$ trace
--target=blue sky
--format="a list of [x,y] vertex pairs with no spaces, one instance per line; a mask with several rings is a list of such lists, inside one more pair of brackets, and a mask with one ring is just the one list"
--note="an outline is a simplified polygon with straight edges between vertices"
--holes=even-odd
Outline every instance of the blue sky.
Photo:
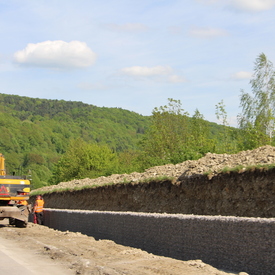
[[275,62],[275,0],[141,0],[137,1],[129,0],[44,0],[0,0],[0,93],[11,94],[39,98],[78,101],[99,106],[123,108],[144,115],[151,115],[153,109],[167,104],[169,98],[181,101],[183,109],[192,116],[197,108],[207,120],[217,122],[214,106],[223,100],[230,125],[237,126],[236,117],[240,112],[239,105],[240,89],[250,92],[249,82],[252,76],[255,59],[261,53],[265,53],[269,61]]

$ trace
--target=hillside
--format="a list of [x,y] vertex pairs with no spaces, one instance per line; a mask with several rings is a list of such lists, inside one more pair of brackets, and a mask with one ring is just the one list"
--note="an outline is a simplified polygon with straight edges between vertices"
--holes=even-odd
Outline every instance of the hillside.
[[39,133],[31,132],[38,135],[41,130],[44,136],[34,136],[34,139],[39,139],[31,145],[39,147],[44,143],[50,141],[52,142],[52,148],[58,153],[63,153],[67,144],[61,144],[70,138],[77,137],[81,137],[85,140],[91,140],[108,144],[114,149],[118,151],[129,148],[136,148],[136,144],[140,134],[143,134],[146,128],[149,124],[149,118],[130,111],[117,108],[98,107],[80,102],[59,100],[51,100],[35,98],[22,97],[14,95],[8,95],[0,94],[1,113],[1,126],[9,127],[8,122],[15,124],[15,130],[19,125],[15,122],[25,124],[21,126],[27,127],[28,122],[33,128],[28,130],[35,130]]
[[131,149],[136,151],[140,139],[149,125],[149,118],[130,111],[117,108],[112,108],[98,107],[80,102],[75,102],[59,100],[50,100],[17,96],[13,95],[0,94],[0,127],[1,131],[0,152],[5,155],[8,173],[27,173],[31,169],[33,181],[37,187],[47,183],[52,174],[53,165],[66,150],[71,139],[81,138],[87,142],[94,142],[98,144],[106,144],[112,149],[117,152]]
[[[101,175],[105,176],[116,173],[128,173],[134,171],[142,171],[149,167],[169,163],[177,163],[187,159],[196,159],[208,152],[235,152],[243,146],[238,140],[239,130],[202,120],[202,116],[190,117],[183,115],[176,115],[166,112],[157,114],[159,126],[153,125],[154,115],[146,117],[130,111],[117,108],[98,107],[80,102],[59,100],[50,100],[12,95],[0,94],[0,127],[1,131],[0,152],[5,155],[7,172],[18,174],[30,174],[34,188],[45,186],[75,177],[66,171],[67,178],[59,179],[61,167],[56,165],[62,156],[66,155],[67,161],[67,167],[78,167],[83,170],[80,177],[90,176],[95,169],[91,164],[94,160],[92,155],[86,156],[79,148],[79,140],[85,144],[93,145],[106,146],[114,155],[110,168],[106,168],[95,172],[96,176]],[[69,150],[72,141],[77,154],[71,154]],[[73,160],[81,159],[80,163]],[[108,167],[103,163],[101,167]],[[87,152],[87,147],[82,151]],[[83,154],[80,157],[77,153]]]

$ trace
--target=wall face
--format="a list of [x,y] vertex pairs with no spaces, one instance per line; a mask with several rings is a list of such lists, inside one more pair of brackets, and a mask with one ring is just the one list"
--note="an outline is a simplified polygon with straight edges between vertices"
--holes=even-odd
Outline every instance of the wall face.
[[232,272],[246,272],[252,275],[274,275],[275,269],[275,218],[266,219],[260,218],[244,218],[217,216],[202,216],[174,214],[151,214],[128,212],[114,212],[92,211],[45,209],[45,225],[58,230],[69,230],[75,232],[79,232],[92,236],[97,239],[107,239],[112,240],[119,244],[139,248],[153,254],[170,257],[182,260],[202,259],[202,261],[220,269],[228,270]]
[[[271,169],[219,174],[211,178],[205,175],[183,179],[177,182],[166,180],[141,183],[119,184],[75,191],[57,192],[44,195],[46,209],[45,214],[46,225],[55,229],[81,232],[97,239],[109,239],[123,245],[139,248],[154,254],[171,257],[182,260],[199,259],[217,268],[238,272],[244,271],[252,275],[275,275],[275,169]],[[82,210],[60,210],[62,209],[84,209]]]
[[45,207],[51,208],[68,209],[96,210],[105,211],[127,211],[138,212],[205,215],[212,215],[254,217],[271,218],[275,217],[275,168],[267,171],[249,171],[241,173],[235,172],[220,174],[210,179],[206,175],[202,175],[195,177],[187,178],[179,182],[174,182],[168,180],[129,184],[120,184],[104,186],[76,191],[58,192],[44,195],[45,203]]

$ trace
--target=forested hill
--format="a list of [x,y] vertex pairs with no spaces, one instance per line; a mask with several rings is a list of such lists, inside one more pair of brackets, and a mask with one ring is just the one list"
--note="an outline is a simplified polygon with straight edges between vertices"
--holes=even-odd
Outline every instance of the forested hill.
[[177,111],[173,112],[175,108],[181,110],[180,101],[169,99],[169,105],[155,109],[150,117],[143,116],[134,112],[117,108],[98,107],[80,102],[76,102],[60,100],[52,100],[24,97],[14,95],[0,94],[0,153],[5,155],[7,173],[26,174],[31,171],[32,182],[35,188],[76,178],[107,176],[113,174],[121,174],[135,172],[141,172],[145,169],[154,166],[163,165],[169,163],[179,163],[188,159],[198,159],[208,152],[219,153],[234,153],[242,146],[237,130],[232,128],[205,121],[202,115],[197,112],[192,118]]
[[19,168],[32,168],[32,171],[37,171],[39,178],[46,180],[51,173],[52,165],[67,149],[70,140],[80,138],[87,142],[95,142],[99,144],[106,144],[113,150],[118,152],[130,149],[136,150],[138,142],[149,124],[150,118],[130,111],[117,108],[98,107],[80,102],[67,101],[61,100],[52,100],[24,97],[14,95],[0,94],[0,125],[1,129],[0,148],[0,153],[4,153],[6,160],[6,165],[10,172]]
[[[13,95],[0,94],[1,127],[4,126],[14,131],[18,128],[19,124],[12,124],[17,121],[28,128],[35,127],[42,132],[46,141],[49,137],[55,146],[56,144],[56,151],[60,153],[64,152],[66,145],[61,142],[71,138],[76,138],[80,137],[87,141],[95,141],[99,143],[105,143],[115,150],[119,151],[131,148],[136,149],[136,144],[140,134],[144,133],[145,129],[149,124],[149,118],[130,111],[119,108],[109,108],[96,106],[74,101],[52,100],[24,97]],[[26,123],[36,126],[26,126]],[[48,132],[43,131],[47,128]],[[11,122],[13,127],[11,128]]]

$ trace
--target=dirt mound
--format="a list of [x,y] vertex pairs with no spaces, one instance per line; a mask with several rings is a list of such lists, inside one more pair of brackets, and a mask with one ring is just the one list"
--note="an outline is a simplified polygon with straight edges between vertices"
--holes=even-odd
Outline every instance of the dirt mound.
[[156,166],[148,169],[143,173],[134,172],[130,174],[115,174],[108,177],[101,177],[94,179],[77,179],[67,182],[62,182],[57,185],[48,186],[36,190],[49,191],[58,188],[73,188],[77,186],[98,185],[104,185],[110,183],[117,183],[130,182],[134,183],[143,182],[151,178],[166,176],[167,177],[174,177],[175,179],[180,181],[186,177],[190,177],[203,174],[210,171],[215,175],[225,167],[232,168],[243,165],[242,166],[271,164],[275,164],[275,147],[271,146],[263,146],[254,150],[242,151],[236,154],[228,155],[230,154],[217,154],[207,153],[205,156],[198,160],[189,160],[175,165],[171,164],[160,166]]

